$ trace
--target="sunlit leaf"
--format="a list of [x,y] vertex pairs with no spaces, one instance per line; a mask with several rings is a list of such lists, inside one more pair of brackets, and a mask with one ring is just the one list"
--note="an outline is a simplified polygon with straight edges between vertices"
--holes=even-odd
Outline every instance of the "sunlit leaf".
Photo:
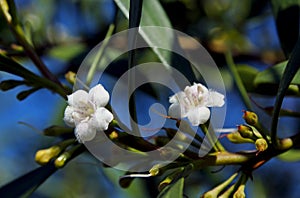
[[[142,16],[141,19],[140,26],[155,26],[166,27],[171,28],[171,24],[164,10],[158,0],[153,0],[149,1],[144,1],[143,4]],[[151,46],[170,46],[169,48],[170,50],[174,42],[178,42],[173,35],[170,35],[169,31],[164,31],[161,29],[157,30],[151,29],[151,32],[141,28],[140,33],[141,35],[147,43]],[[151,48],[166,68],[169,69],[171,64],[172,58],[172,52],[158,48]],[[192,79],[196,78],[195,77],[190,65],[181,60],[184,64],[178,64],[174,66],[174,67],[186,76]],[[127,18],[129,18],[129,0],[114,0],[119,8],[125,16]],[[172,62],[178,62],[178,60]]]
[[285,152],[277,157],[279,158],[279,159],[283,161],[289,162],[293,162],[300,161],[300,150],[296,149],[290,149],[289,151]]
[[[287,62],[289,61],[284,61],[269,68],[261,72],[259,72],[255,79],[254,84],[257,86],[261,84],[279,84],[280,80],[287,65]],[[295,76],[291,82],[291,84],[298,85],[300,85],[300,71],[298,71]]]
[[37,188],[50,176],[57,170],[53,164],[54,163],[50,163],[46,165],[38,168],[32,171],[5,185],[0,188],[0,197],[27,197]]
[[178,180],[173,184],[171,184],[162,190],[160,194],[159,193],[158,198],[174,198],[174,197],[178,198],[183,197],[184,178],[181,178]]

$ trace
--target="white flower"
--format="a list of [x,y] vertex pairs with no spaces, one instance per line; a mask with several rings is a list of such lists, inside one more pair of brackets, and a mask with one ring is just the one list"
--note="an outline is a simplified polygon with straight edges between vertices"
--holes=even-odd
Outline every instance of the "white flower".
[[187,117],[193,126],[198,126],[199,124],[203,124],[209,119],[210,115],[210,111],[208,107],[220,107],[224,105],[224,95],[221,94],[215,91],[209,90],[206,87],[199,83],[198,84],[194,83],[194,85],[185,87],[184,91],[179,92],[169,98],[169,102],[172,103],[169,109],[169,116],[176,118],[182,118]]
[[95,136],[97,131],[102,131],[107,130],[109,123],[113,120],[113,116],[111,112],[107,110],[104,106],[108,104],[109,98],[109,94],[102,85],[99,84],[94,87],[87,93],[86,91],[82,90],[78,90],[70,95],[68,97],[68,105],[65,110],[64,115],[64,122],[70,126],[75,127],[75,135],[78,141],[81,143],[92,140]]

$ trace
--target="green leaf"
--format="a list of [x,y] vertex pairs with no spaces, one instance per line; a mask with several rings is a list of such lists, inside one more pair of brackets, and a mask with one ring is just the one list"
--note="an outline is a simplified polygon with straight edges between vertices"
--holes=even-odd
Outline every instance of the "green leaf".
[[12,89],[18,86],[26,84],[26,82],[25,81],[15,80],[4,80],[6,81],[2,81],[0,84],[0,90],[5,91]]
[[18,63],[11,59],[1,54],[0,55],[0,71],[3,71],[23,78],[27,81],[25,82],[35,88],[39,88],[43,87],[55,92],[59,94],[63,97],[66,98],[66,90],[62,89],[63,88],[54,82],[42,77],[38,76],[32,72],[28,70]]
[[183,197],[184,180],[184,178],[180,178],[180,179],[176,181],[172,186],[172,184],[163,189],[161,192],[158,196],[158,198],[174,198],[174,197],[178,198]]
[[17,99],[21,101],[25,99],[30,95],[41,89],[41,87],[34,87],[34,88],[20,92],[19,94],[18,92]]
[[299,33],[299,27],[300,1],[298,0],[271,0],[272,7],[274,15],[276,22],[277,30],[278,34],[283,50],[286,55],[286,57],[289,57],[298,39]]
[[38,168],[32,171],[5,185],[0,188],[0,196],[3,197],[28,197],[35,190],[50,176],[57,170],[54,165],[53,163],[50,163],[46,165]]
[[295,162],[300,161],[300,150],[296,149],[291,149],[278,156],[279,159],[283,161],[290,162]]
[[298,40],[295,47],[292,52],[291,56],[287,65],[285,69],[281,80],[279,86],[278,92],[276,98],[274,109],[272,117],[271,132],[271,139],[275,146],[276,147],[278,146],[277,137],[277,129],[278,119],[280,112],[280,111],[284,97],[287,91],[289,86],[300,67],[300,41],[298,38]]
[[[258,73],[254,81],[255,86],[257,86],[261,84],[279,84],[280,80],[282,77],[288,61],[284,61],[284,62],[279,63],[263,71]],[[300,85],[300,71],[298,71],[291,82],[291,84],[298,85]]]
[[[158,0],[143,1],[143,11],[140,26],[156,26],[172,28],[171,24],[164,10]],[[180,46],[174,42],[178,42],[173,35],[170,35],[169,31],[165,31],[161,29],[148,31],[145,29],[140,29],[140,33],[146,42],[151,46],[168,46],[170,50],[174,43],[177,46]],[[189,63],[183,61],[175,55],[175,59],[172,63],[177,63],[179,59],[182,63],[174,65],[174,67],[186,76],[191,79],[195,79],[195,76]],[[169,51],[154,47],[152,49],[166,68],[169,69],[171,64],[172,56],[172,53]],[[117,5],[128,20],[129,17],[129,0],[114,0]]]
[[247,91],[250,92],[255,91],[254,80],[259,72],[257,69],[248,65],[235,65],[237,66],[237,70]]

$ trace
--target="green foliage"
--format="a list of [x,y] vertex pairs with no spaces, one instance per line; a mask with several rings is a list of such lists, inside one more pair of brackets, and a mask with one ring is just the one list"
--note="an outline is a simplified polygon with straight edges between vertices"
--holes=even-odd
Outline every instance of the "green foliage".
[[[285,68],[286,68],[288,60],[283,62],[279,63],[261,72],[255,77],[254,82],[255,86],[258,86],[262,84],[279,84],[281,79],[282,79]],[[290,84],[299,85],[300,85],[300,73],[299,70],[293,78]]]
[[170,198],[179,197],[177,198],[183,197],[184,178],[181,178],[179,179],[175,182],[171,184],[162,190],[158,197],[159,198]]
[[283,51],[284,51],[287,58],[291,55],[293,49],[298,39],[299,35],[300,20],[299,18],[300,4],[299,0],[271,0],[274,15],[276,22],[277,30]]
[[36,169],[5,185],[0,188],[0,195],[3,197],[27,197],[33,192],[50,176],[57,170],[54,165],[53,163],[48,163],[47,165],[40,167]]

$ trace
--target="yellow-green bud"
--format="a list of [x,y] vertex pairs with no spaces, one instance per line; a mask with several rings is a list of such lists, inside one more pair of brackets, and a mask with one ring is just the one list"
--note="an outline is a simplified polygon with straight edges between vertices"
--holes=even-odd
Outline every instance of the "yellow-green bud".
[[245,189],[245,185],[240,185],[235,193],[233,194],[233,198],[245,198],[246,196],[244,191]]
[[58,156],[59,154],[62,150],[60,146],[56,145],[54,146],[53,146],[47,149],[43,149],[36,152],[35,159],[35,160],[38,164],[43,165],[47,164],[50,160]]
[[159,168],[160,170],[161,166],[160,164],[157,164],[153,166],[149,171],[149,172],[151,175],[152,176],[156,176],[160,173]]
[[258,117],[256,113],[248,111],[244,111],[243,118],[247,124],[254,126],[255,125],[258,123]]
[[250,139],[251,138],[246,138],[242,137],[240,133],[237,130],[236,132],[230,133],[225,136],[229,139],[227,140],[231,141],[233,143],[254,143],[254,140]]
[[75,84],[76,78],[76,73],[75,73],[71,71],[70,71],[66,73],[65,76],[66,80],[73,85]]
[[82,144],[78,144],[72,147],[68,150],[67,150],[60,155],[59,156],[59,157],[55,159],[54,164],[56,168],[61,168],[65,166],[69,160],[70,160],[81,153],[85,150],[85,148]]
[[61,154],[54,162],[56,168],[61,168],[65,166],[67,161],[68,161],[71,156],[69,152],[65,152]]
[[238,131],[241,135],[243,138],[247,138],[254,139],[255,137],[251,128],[245,125],[239,125],[238,127]]
[[268,148],[268,144],[266,140],[262,138],[260,138],[256,140],[255,143],[256,149],[260,152],[264,151]]

